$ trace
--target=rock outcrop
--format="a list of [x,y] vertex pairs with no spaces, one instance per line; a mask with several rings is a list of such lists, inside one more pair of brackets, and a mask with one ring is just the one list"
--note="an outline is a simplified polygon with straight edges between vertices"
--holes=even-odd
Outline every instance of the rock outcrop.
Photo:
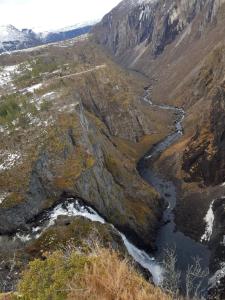
[[[16,76],[9,82],[2,86],[3,92],[13,87],[13,96],[6,94],[0,107],[1,134],[0,181],[1,194],[0,215],[0,234],[8,234],[26,228],[27,224],[44,210],[54,206],[64,192],[83,199],[110,222],[123,231],[127,232],[129,237],[144,247],[153,248],[156,231],[162,211],[162,202],[156,192],[141,180],[136,170],[135,162],[138,156],[135,149],[142,149],[141,153],[148,149],[149,143],[145,144],[145,139],[156,141],[171,130],[162,123],[169,122],[168,115],[149,107],[142,99],[143,83],[138,76],[133,77],[116,65],[97,47],[87,41],[75,41],[64,49],[54,45],[44,48],[8,56],[1,55],[2,61],[11,60],[20,62]],[[156,118],[162,122],[157,123]],[[34,61],[30,60],[31,55]]]

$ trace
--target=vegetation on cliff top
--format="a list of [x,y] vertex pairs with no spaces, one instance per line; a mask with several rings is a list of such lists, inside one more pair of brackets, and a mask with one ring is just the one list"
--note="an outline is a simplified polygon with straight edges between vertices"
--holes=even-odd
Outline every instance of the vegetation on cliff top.
[[67,249],[64,251],[57,251],[48,255],[45,260],[37,259],[30,263],[28,269],[24,271],[22,278],[18,286],[18,294],[15,298],[26,300],[35,299],[40,300],[55,299],[59,300],[64,299],[74,299],[111,300],[115,299],[128,300],[151,300],[172,299],[170,296],[166,295],[159,289],[153,286],[149,283],[138,273],[135,270],[131,263],[126,259],[122,259],[116,252],[96,247],[91,253],[85,254],[75,249]]

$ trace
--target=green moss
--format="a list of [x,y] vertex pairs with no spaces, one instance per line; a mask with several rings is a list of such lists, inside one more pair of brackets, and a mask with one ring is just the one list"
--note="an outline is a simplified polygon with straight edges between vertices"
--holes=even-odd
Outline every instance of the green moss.
[[112,236],[111,227],[104,224],[94,223],[86,219],[81,218],[67,219],[65,217],[64,221],[60,220],[63,224],[52,227],[42,234],[40,238],[28,244],[26,248],[26,252],[33,257],[41,257],[42,254],[49,251],[53,251],[65,247],[68,243],[76,247],[81,247],[85,253],[91,250],[86,241],[95,239],[99,241],[102,245],[107,246],[112,245],[115,236]]

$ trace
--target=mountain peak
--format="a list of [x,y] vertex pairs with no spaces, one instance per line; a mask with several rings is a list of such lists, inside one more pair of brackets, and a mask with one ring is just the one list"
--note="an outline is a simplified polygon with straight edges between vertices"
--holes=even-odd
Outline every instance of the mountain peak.
[[4,24],[6,25],[0,25],[0,29],[11,30],[17,30],[13,25],[9,24]]
[[20,40],[24,40],[25,38],[25,34],[24,36],[23,32],[22,32],[12,25],[8,24],[9,25],[1,25],[0,28],[0,41],[3,42],[13,41]]

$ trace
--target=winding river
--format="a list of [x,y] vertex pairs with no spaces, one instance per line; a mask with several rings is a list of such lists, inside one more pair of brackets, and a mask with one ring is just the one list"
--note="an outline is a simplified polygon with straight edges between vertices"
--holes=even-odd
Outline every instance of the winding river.
[[[185,272],[190,264],[192,264],[194,258],[199,258],[201,265],[204,269],[209,267],[209,262],[210,252],[206,246],[191,239],[176,229],[174,212],[177,202],[177,198],[176,187],[173,182],[164,179],[161,175],[154,171],[153,165],[154,159],[180,138],[183,134],[183,129],[182,122],[185,116],[185,111],[181,108],[165,105],[154,105],[149,99],[149,92],[147,89],[143,100],[152,106],[164,110],[172,110],[176,115],[175,129],[173,133],[168,136],[162,141],[153,147],[139,162],[137,168],[141,177],[158,191],[161,196],[167,202],[167,208],[164,212],[163,217],[163,224],[158,233],[156,242],[157,250],[155,254],[156,261],[162,261],[166,249],[171,248],[175,250],[177,261],[177,267],[185,277]],[[208,284],[206,279],[205,286]]]
[[[185,116],[184,109],[166,105],[158,105],[151,103],[149,95],[149,91],[146,90],[143,100],[146,104],[159,109],[173,111],[176,116],[175,129],[173,133],[168,136],[162,141],[153,147],[138,163],[137,168],[142,178],[157,190],[167,203],[167,208],[164,212],[163,217],[163,224],[159,231],[156,243],[157,251],[151,256],[144,251],[138,248],[128,240],[124,234],[120,232],[111,224],[110,224],[117,232],[121,237],[128,252],[133,258],[133,259],[152,274],[155,284],[161,284],[163,277],[163,269],[161,265],[165,249],[170,248],[174,248],[177,256],[177,267],[182,271],[184,277],[185,271],[192,262],[192,257],[200,257],[202,267],[206,268],[209,264],[209,251],[206,246],[196,242],[183,234],[182,232],[176,230],[173,212],[177,202],[176,188],[173,182],[163,179],[161,175],[156,173],[151,165],[154,159],[180,138],[183,134],[182,122]],[[52,210],[45,213],[39,221],[35,223],[29,233],[19,233],[13,238],[19,239],[25,242],[32,239],[36,239],[48,228],[53,224],[59,215],[76,216],[82,216],[94,222],[107,223],[96,211],[80,202],[79,199],[70,198],[58,205]]]

